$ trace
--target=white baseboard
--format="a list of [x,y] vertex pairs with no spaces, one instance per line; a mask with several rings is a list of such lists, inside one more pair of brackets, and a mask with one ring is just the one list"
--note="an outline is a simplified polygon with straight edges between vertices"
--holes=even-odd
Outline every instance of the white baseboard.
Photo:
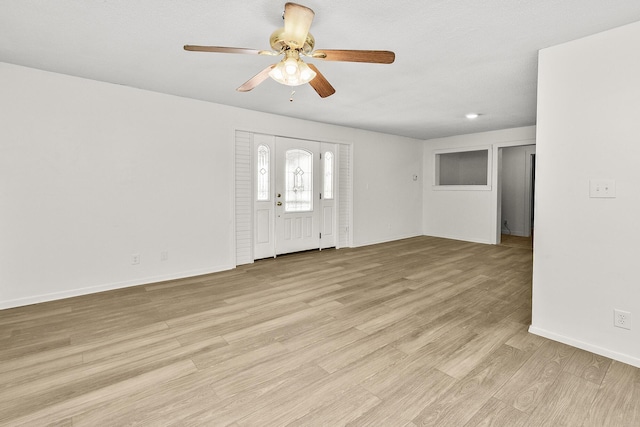
[[536,335],[537,335],[559,342],[578,348],[616,360],[636,367],[640,368],[640,358],[635,357],[622,353],[621,353],[595,345],[578,340],[543,329],[532,326],[529,326],[529,332]]
[[402,235],[396,236],[383,239],[378,239],[359,242],[354,242],[352,246],[353,248],[360,247],[390,242],[409,238],[421,236],[423,235],[419,233],[415,234],[411,233],[412,234]]
[[442,234],[443,235],[429,234],[423,234],[426,236],[442,238],[446,239],[455,240],[474,243],[487,244],[492,244],[490,241],[483,239],[470,238],[462,236],[457,236]]
[[38,295],[4,301],[0,301],[0,310],[40,303],[68,298],[123,288],[143,285],[170,280],[185,278],[202,275],[233,269],[236,266],[228,266],[217,266],[210,269],[199,269],[164,275],[141,278],[133,280],[120,282],[103,284],[94,286]]

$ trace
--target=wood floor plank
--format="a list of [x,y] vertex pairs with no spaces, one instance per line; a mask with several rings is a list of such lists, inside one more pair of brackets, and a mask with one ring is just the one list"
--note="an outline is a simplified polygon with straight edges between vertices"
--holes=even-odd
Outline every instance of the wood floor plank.
[[494,398],[491,398],[465,425],[465,427],[496,426],[524,427],[528,421],[529,415],[519,411],[511,406],[501,401]]
[[[541,337],[537,335],[530,334],[528,331],[528,324],[522,327],[516,334],[506,341],[505,345],[506,344],[524,351],[531,352],[536,350],[547,341],[546,339]],[[509,317],[507,317],[506,320],[511,321],[513,320]]]
[[285,425],[310,414],[318,409],[332,404],[338,400],[344,398],[355,385],[360,383],[370,376],[401,360],[405,355],[389,346],[384,346],[368,356],[355,361],[349,365],[315,382],[308,384],[298,391],[298,395],[305,397],[300,399],[290,399],[287,404],[274,406],[259,412],[255,412],[237,421],[241,426],[270,425]]
[[320,317],[324,317],[329,309],[337,307],[342,307],[340,303],[333,301],[317,306],[309,306],[303,303],[300,303],[299,309],[281,316],[233,331],[223,335],[224,339],[228,342],[233,342],[238,341],[259,335],[290,324],[304,320],[308,320]]
[[143,424],[141,425],[166,425],[182,418],[185,410],[189,413],[199,407],[209,407],[218,403],[220,399],[211,388],[208,380],[197,371],[184,376],[169,380],[157,389],[135,390],[127,394],[123,393],[112,399],[106,400],[87,407],[83,411],[72,418],[74,426],[96,426],[104,424],[107,419],[109,425],[119,426]]
[[584,425],[589,427],[604,426],[635,426],[640,425],[640,369],[616,361],[612,361],[599,389],[592,405],[588,412]]
[[487,245],[430,237],[419,237],[362,247],[293,254],[245,265],[229,271],[155,283],[0,311],[0,426],[100,426],[104,425],[219,426],[345,425],[404,426],[432,425],[475,426],[561,425],[620,426],[640,425],[640,369],[529,334],[527,330],[531,317],[531,248]]
[[413,321],[399,322],[382,330],[367,336],[316,360],[317,364],[329,372],[332,373],[366,356],[380,348],[392,344],[398,339],[416,330],[417,327]]
[[419,329],[398,339],[395,344],[398,349],[408,354],[412,354],[437,339],[441,336],[475,315],[475,313],[464,310],[453,310],[443,314],[431,321],[427,322]]
[[563,371],[567,372],[599,385],[600,385],[611,364],[612,360],[606,357],[597,355],[577,348],[563,369]]
[[479,411],[483,408],[491,397],[524,363],[530,355],[512,347],[503,345],[480,362],[477,367],[434,402],[426,407],[413,421],[417,425],[422,426],[431,425],[438,426],[442,425],[463,426]]
[[189,374],[197,370],[192,362],[187,360],[179,362],[154,370],[146,372],[138,376],[129,378],[100,389],[78,395],[51,405],[41,403],[36,409],[18,417],[13,417],[6,412],[2,412],[1,422],[9,420],[11,426],[28,426],[45,425],[70,418],[74,415],[82,412],[98,402],[103,402],[115,396],[130,393],[136,390],[142,390],[152,387],[157,387],[168,380]]
[[[235,395],[219,401],[206,403],[202,406],[198,405],[186,409],[176,416],[179,421],[170,421],[165,425],[186,426],[227,425],[235,424],[236,420],[252,416],[268,418],[266,415],[270,409],[287,403],[292,404],[296,401],[295,396],[300,396],[300,390],[309,385],[317,383],[328,376],[327,372],[314,365],[310,364],[301,366],[283,375],[250,390],[245,390]],[[209,378],[207,383],[211,383]]]
[[583,379],[568,373],[562,371],[555,382],[555,386],[551,388],[531,414],[526,426],[539,426],[543,425],[566,426],[580,426],[584,423],[598,391],[598,386],[589,381]]
[[523,412],[530,414],[537,408],[550,389],[554,387],[555,381],[573,354],[577,349],[563,344],[551,341],[547,341],[539,348],[518,372],[496,393],[495,397]]
[[309,330],[303,331],[297,335],[284,337],[280,341],[291,351],[295,351],[309,346],[312,344],[326,340],[330,337],[348,330],[357,334],[358,339],[366,336],[367,334],[361,331],[357,330],[349,323],[334,321],[332,321]]
[[[425,366],[418,367],[414,370],[399,371],[396,367],[405,366],[405,363],[394,365],[362,383],[364,388],[373,392],[381,398],[381,402],[348,424],[352,426],[390,425],[404,425],[412,421],[428,405],[433,403],[445,392],[454,386],[456,380],[435,369]],[[394,380],[389,382],[391,373],[395,374]],[[379,378],[374,377],[384,377],[383,381]]]
[[[379,397],[386,403],[389,398],[395,398],[406,393],[404,387],[406,381],[410,381],[416,380],[420,382],[419,386],[428,387],[431,394],[440,389],[439,393],[445,389],[449,388],[455,384],[456,380],[432,367],[432,365],[423,359],[418,357],[407,357],[400,360],[403,363],[397,363],[389,366],[374,375],[367,378],[361,383],[362,387]],[[440,384],[442,386],[434,386]]]
[[366,334],[354,328],[349,328],[349,329],[337,332],[302,348],[298,348],[295,353],[304,360],[311,362],[318,365],[317,361],[327,355],[341,351],[341,349],[352,346],[359,341],[365,338]]
[[4,362],[28,357],[52,350],[66,348],[72,343],[69,334],[62,332],[63,333],[54,334],[24,343],[9,339],[0,343],[0,362]]
[[[304,427],[317,425],[336,426],[351,425],[351,422],[356,419],[361,415],[380,405],[381,400],[361,387],[355,386],[346,392],[343,398],[335,400],[334,402],[322,407],[316,409],[310,412],[306,415],[288,424],[287,427]],[[381,424],[384,420],[376,420]]]
[[[52,405],[60,403],[67,399],[82,396],[144,374],[144,373],[180,363],[187,359],[192,366],[194,364],[188,358],[205,349],[219,346],[221,341],[218,336],[213,339],[188,346],[182,347],[171,341],[158,343],[142,347],[133,352],[123,354],[110,358],[106,361],[101,360],[71,367],[67,369],[51,372],[46,375],[13,384],[9,384],[0,391],[0,413],[7,414],[15,414],[32,410],[45,404]],[[25,395],[31,396],[31,399],[23,399]]]
[[475,337],[448,357],[446,361],[438,365],[438,369],[447,374],[455,378],[461,379],[478,366],[481,361],[501,346],[518,331],[519,325],[509,323],[499,322],[494,325],[487,331]]

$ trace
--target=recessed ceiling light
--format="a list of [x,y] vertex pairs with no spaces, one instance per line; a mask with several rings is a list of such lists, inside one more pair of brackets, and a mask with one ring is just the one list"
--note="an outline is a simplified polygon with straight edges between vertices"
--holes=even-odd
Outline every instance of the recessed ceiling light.
[[480,115],[477,113],[468,113],[464,116],[468,119],[475,119]]

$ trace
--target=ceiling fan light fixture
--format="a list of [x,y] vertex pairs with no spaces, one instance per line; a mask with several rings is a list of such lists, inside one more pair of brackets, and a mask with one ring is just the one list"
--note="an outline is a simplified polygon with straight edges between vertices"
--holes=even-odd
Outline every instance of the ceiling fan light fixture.
[[307,64],[300,60],[295,51],[295,53],[287,54],[285,58],[277,64],[268,74],[271,78],[279,83],[290,86],[297,86],[307,83],[316,77],[316,72],[311,69]]
[[269,76],[273,79],[278,82],[282,82],[284,81],[284,77],[283,68],[279,63],[269,72]]
[[306,83],[312,80],[316,77],[316,72],[311,69],[307,64],[301,61],[300,60],[300,65],[299,69],[300,75],[300,79],[302,80]]
[[284,62],[284,70],[288,76],[293,76],[297,73],[299,72],[299,68],[298,63],[294,58],[287,58]]

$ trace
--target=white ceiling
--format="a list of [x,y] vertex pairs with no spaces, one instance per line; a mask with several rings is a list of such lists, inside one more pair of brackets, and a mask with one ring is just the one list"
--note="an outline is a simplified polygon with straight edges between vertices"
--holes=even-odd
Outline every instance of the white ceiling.
[[[322,100],[308,84],[295,89],[294,102],[289,102],[291,89],[269,79],[249,93],[235,92],[235,88],[277,59],[272,57],[183,51],[183,44],[209,45],[269,49],[269,34],[282,25],[283,0],[230,1],[214,0],[0,0],[0,61],[112,83],[304,119],[424,139],[536,124],[537,50],[640,20],[640,0],[350,0],[298,0],[316,12],[311,30],[318,49],[366,49],[393,50],[397,61],[390,65],[333,62],[305,59],[315,64],[338,92]],[[473,122],[464,118],[464,114],[473,111],[483,114]]]

